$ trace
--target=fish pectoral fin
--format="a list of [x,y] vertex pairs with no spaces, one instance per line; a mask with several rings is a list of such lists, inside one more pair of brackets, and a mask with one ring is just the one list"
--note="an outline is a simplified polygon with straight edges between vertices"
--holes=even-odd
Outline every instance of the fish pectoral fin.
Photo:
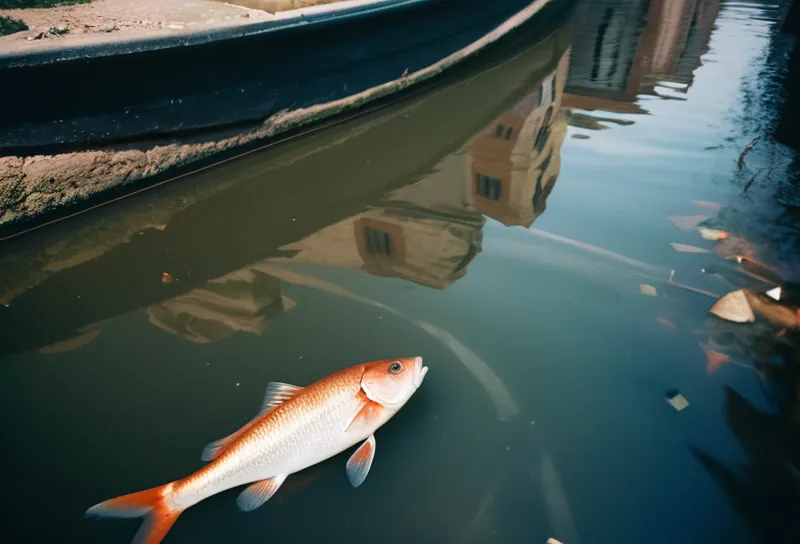
[[254,483],[246,488],[237,498],[236,502],[239,509],[243,511],[251,511],[259,507],[272,497],[286,479],[287,474],[281,474],[274,477]]
[[262,408],[260,415],[285,402],[300,392],[304,388],[280,382],[270,382],[267,387]]
[[261,418],[264,414],[290,399],[304,388],[280,382],[270,382],[267,387],[262,407],[259,413],[245,425],[235,432],[221,439],[209,443],[204,449],[201,455],[202,461],[211,461],[220,455],[225,448]]
[[352,455],[347,462],[346,469],[349,481],[353,487],[357,487],[361,485],[365,479],[370,469],[375,453],[376,444],[374,435],[371,435]]
[[380,404],[370,400],[366,400],[362,406],[345,428],[345,432],[354,432],[365,431],[371,428],[371,427],[380,416],[383,408]]

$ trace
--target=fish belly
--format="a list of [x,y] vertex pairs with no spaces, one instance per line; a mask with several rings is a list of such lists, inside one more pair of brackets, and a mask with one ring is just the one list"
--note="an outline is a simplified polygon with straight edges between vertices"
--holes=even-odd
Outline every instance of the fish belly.
[[336,455],[368,438],[376,430],[369,428],[354,432],[346,432],[346,427],[360,408],[360,404],[354,401],[337,403],[326,408],[315,409],[310,413],[299,415],[284,424],[271,429],[265,428],[260,434],[257,429],[243,438],[246,444],[233,455],[220,460],[217,465],[208,467],[206,474],[187,485],[179,497],[175,497],[175,505],[186,508],[213,495],[232,488],[268,479],[283,474],[289,475],[314,465]]

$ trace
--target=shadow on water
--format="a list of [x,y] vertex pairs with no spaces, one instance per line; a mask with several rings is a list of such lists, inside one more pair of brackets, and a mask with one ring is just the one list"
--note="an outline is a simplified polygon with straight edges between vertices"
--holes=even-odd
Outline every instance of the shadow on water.
[[[726,422],[747,457],[738,467],[727,464],[698,446],[689,446],[692,453],[724,491],[739,516],[746,521],[760,542],[796,542],[800,535],[800,409],[800,320],[793,323],[769,323],[743,330],[729,324],[709,323],[707,343],[727,353],[740,353],[752,362],[752,381],[759,384],[761,395],[746,395],[729,385],[725,387],[724,408]],[[800,225],[798,213],[798,161],[800,146],[794,130],[788,128],[797,122],[798,59],[800,55],[800,2],[755,4],[765,19],[772,22],[763,67],[743,81],[744,100],[753,105],[740,115],[741,135],[737,142],[748,141],[746,158],[743,151],[733,183],[739,190],[739,198],[718,212],[716,224],[737,235],[735,243],[721,254],[729,257],[736,254],[760,260],[772,267],[771,280],[782,286],[781,302],[785,308],[800,308],[800,267]]]
[[[433,370],[416,397],[380,434],[375,466],[364,488],[346,494],[341,456],[294,476],[256,517],[235,514],[232,496],[203,502],[186,513],[168,537],[176,542],[278,538],[302,541],[542,542],[551,535],[564,542],[796,542],[800,493],[800,366],[797,331],[771,323],[731,324],[706,316],[713,299],[735,288],[784,287],[786,308],[797,306],[796,232],[790,195],[798,170],[790,121],[796,76],[782,63],[796,64],[796,43],[777,30],[789,4],[744,4],[711,0],[586,0],[570,17],[536,33],[536,40],[513,49],[427,94],[5,243],[0,263],[0,344],[4,375],[0,388],[5,410],[26,409],[25,417],[5,419],[12,442],[3,452],[4,463],[20,467],[9,488],[34,506],[11,524],[42,542],[69,532],[82,541],[128,541],[130,527],[82,524],[83,509],[101,499],[194,471],[203,444],[241,425],[271,379],[304,384],[356,360],[422,352]],[[695,231],[667,222],[683,205],[700,225],[723,230],[729,236],[684,255],[668,243],[704,244]],[[761,73],[747,71],[761,56],[734,48],[739,38],[766,51]],[[691,404],[677,413],[662,396],[679,385]],[[63,452],[64,469],[42,476],[54,448]],[[739,168],[739,153],[756,135],[762,138]],[[760,99],[761,84],[781,98],[773,104]],[[724,63],[731,81],[708,82]],[[740,256],[767,264],[752,268]],[[86,452],[64,444],[91,444]],[[38,526],[43,511],[52,523]]]

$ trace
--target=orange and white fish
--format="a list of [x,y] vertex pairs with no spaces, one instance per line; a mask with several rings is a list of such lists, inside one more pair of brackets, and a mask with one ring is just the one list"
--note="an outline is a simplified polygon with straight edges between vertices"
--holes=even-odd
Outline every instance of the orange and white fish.
[[249,511],[259,507],[273,495],[288,476],[331,457],[358,443],[363,442],[347,461],[346,470],[351,484],[357,488],[366,478],[375,454],[375,431],[390,419],[409,399],[421,384],[428,370],[419,357],[368,362],[343,369],[304,388],[277,382],[268,385],[262,412],[235,433],[207,445],[201,457],[210,463],[189,476],[161,486],[111,499],[89,508],[86,515],[121,517],[148,516],[132,542],[136,544],[159,544],[185,509],[213,495],[240,485],[251,484],[236,498],[240,510]]

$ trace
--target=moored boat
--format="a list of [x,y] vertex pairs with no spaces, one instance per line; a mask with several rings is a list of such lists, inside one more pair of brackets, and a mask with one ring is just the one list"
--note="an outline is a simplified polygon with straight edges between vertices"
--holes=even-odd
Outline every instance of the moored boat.
[[4,96],[0,112],[0,225],[6,234],[174,176],[360,110],[397,99],[433,84],[504,42],[530,40],[530,26],[558,15],[573,5],[570,0],[460,0],[359,0],[328,4],[284,14],[267,21],[139,39],[35,50],[0,52],[0,83]]

